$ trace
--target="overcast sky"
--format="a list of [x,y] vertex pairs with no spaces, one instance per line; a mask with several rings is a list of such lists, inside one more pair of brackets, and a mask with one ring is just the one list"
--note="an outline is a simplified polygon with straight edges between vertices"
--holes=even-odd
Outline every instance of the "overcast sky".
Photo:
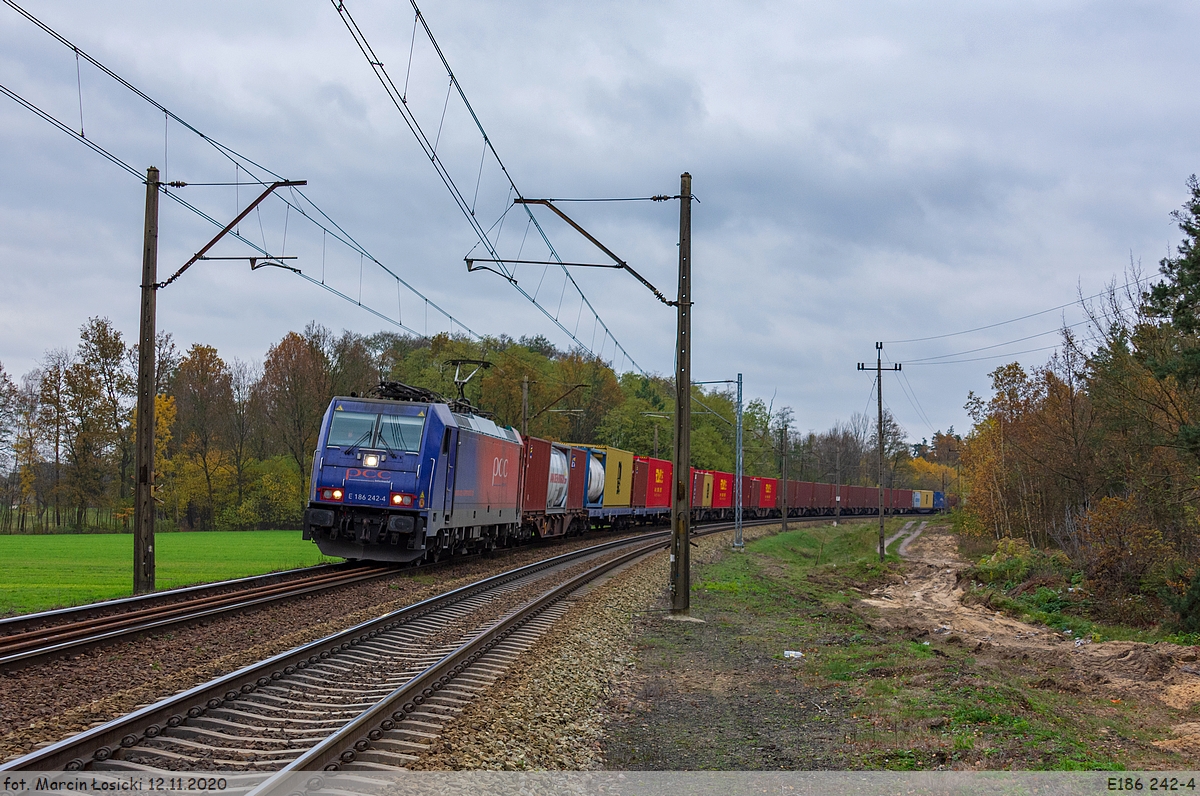
[[[1200,72],[1200,6],[1193,2],[919,2],[573,3],[448,1],[421,10],[514,183],[526,197],[627,197],[678,193],[680,172],[693,174],[694,379],[746,378],[747,395],[794,407],[798,430],[820,429],[872,406],[871,379],[854,365],[874,358],[874,342],[933,337],[1039,312],[1101,290],[1136,260],[1150,273],[1180,238],[1168,214],[1185,200],[1187,176],[1200,169],[1195,73]],[[278,174],[309,181],[305,193],[366,251],[477,333],[546,336],[565,349],[572,340],[506,281],[493,273],[467,273],[462,259],[479,240],[329,2],[26,2],[27,10],[201,131]],[[0,96],[0,360],[14,376],[33,368],[48,348],[72,346],[86,318],[106,315],[132,340],[136,338],[144,187],[130,175],[5,96]],[[312,321],[369,334],[393,326],[355,305],[359,301],[419,332],[447,329],[445,319],[355,251],[273,200],[241,224],[242,236],[353,299],[349,302],[286,271],[230,261],[203,261],[159,295],[159,324],[182,346],[207,342],[229,358],[258,359],[286,332]],[[0,5],[0,83],[77,130],[102,146],[138,169],[164,165],[169,180],[228,182],[247,176],[206,143],[114,82],[7,7]],[[485,230],[490,228],[503,258],[545,259],[547,252],[520,209],[508,211],[508,185],[438,63],[407,2],[349,1],[350,9]],[[993,347],[1080,321],[1081,309],[1071,307],[980,332],[885,347],[889,359],[911,363],[884,382],[885,400],[913,439],[968,422],[962,407],[968,390],[987,392],[988,372],[1006,361],[1043,362],[1054,334]],[[625,273],[589,268],[572,274],[622,347],[616,366],[670,373],[675,316]],[[560,205],[672,297],[677,266],[678,204],[637,202]],[[519,265],[516,281],[583,343],[609,359],[616,348],[555,269]],[[209,222],[164,198],[159,273],[166,277],[217,231]],[[192,186],[178,194],[223,223],[256,192],[251,187]],[[564,260],[602,262],[605,258],[542,209],[536,218]],[[231,239],[213,253],[250,254],[248,245]],[[984,360],[930,365],[915,360],[970,351],[948,360]]]

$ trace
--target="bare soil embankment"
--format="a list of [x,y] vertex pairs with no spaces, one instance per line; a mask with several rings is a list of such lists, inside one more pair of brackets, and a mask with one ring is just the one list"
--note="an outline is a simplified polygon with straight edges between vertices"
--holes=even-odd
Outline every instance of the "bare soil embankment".
[[[881,629],[903,629],[944,639],[947,643],[963,645],[981,659],[993,658],[1041,663],[1055,669],[1054,678],[1041,681],[1040,686],[1081,694],[1092,694],[1114,700],[1140,699],[1156,702],[1175,711],[1187,711],[1200,703],[1200,649],[1162,642],[1154,644],[1120,641],[1090,643],[1043,626],[1033,625],[982,606],[963,605],[963,574],[970,565],[958,555],[955,538],[943,528],[931,527],[904,550],[906,565],[903,580],[874,590],[860,604],[880,610],[874,625]],[[1195,758],[1200,755],[1200,722],[1184,721],[1172,726],[1172,737],[1155,743],[1159,748]]]

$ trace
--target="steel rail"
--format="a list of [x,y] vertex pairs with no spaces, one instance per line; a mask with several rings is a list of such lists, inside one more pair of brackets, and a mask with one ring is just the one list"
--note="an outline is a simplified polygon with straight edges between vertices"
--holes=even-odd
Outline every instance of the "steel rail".
[[665,530],[581,549],[492,576],[373,619],[217,678],[1,765],[0,771],[21,770],[80,770],[93,760],[108,760],[116,749],[132,747],[144,738],[155,737],[165,726],[176,727],[188,717],[195,718],[232,700],[327,658],[336,651],[349,649],[373,639],[381,633],[412,621],[446,606],[538,571],[619,547],[668,536]]
[[[188,623],[226,613],[231,613],[392,574],[399,571],[393,567],[334,566],[320,565],[328,569],[307,578],[299,578],[236,591],[224,591],[240,583],[251,583],[261,579],[276,580],[282,575],[304,573],[303,569],[191,587],[173,591],[12,618],[0,621],[0,632],[11,627],[17,631],[0,636],[0,671],[26,666],[41,659],[76,652],[170,626]],[[165,602],[161,605],[93,617],[88,615],[112,606],[131,605],[156,597],[183,596],[191,591],[202,595],[188,600]],[[35,624],[38,619],[82,616],[77,621],[21,631],[20,624]],[[458,558],[423,566],[447,566],[466,559]],[[724,522],[697,527],[711,527],[715,533],[724,528]],[[773,522],[767,518],[758,524]]]
[[399,722],[466,670],[470,665],[543,610],[598,577],[618,567],[665,547],[668,541],[663,538],[602,563],[549,590],[466,642],[298,757],[248,793],[247,796],[262,796],[273,791],[288,774],[301,771],[336,770],[353,761]]
[[0,618],[0,632],[48,621],[56,621],[62,618],[82,618],[88,615],[134,606],[159,602],[171,602],[177,598],[198,595],[210,592],[217,593],[230,588],[249,588],[281,582],[291,577],[305,577],[329,571],[342,571],[359,567],[361,564],[338,563],[334,564],[324,564],[209,583],[196,584],[184,587],[86,604]]
[[[379,635],[478,594],[540,571],[621,547],[647,542],[654,542],[636,552],[635,557],[646,554],[665,542],[669,529],[594,545],[527,565],[478,581],[362,623],[222,676],[0,765],[0,771],[33,770],[82,770],[94,761],[105,762],[119,749],[133,747],[143,740],[156,737],[167,727],[177,727],[189,717],[195,718],[326,659],[337,653],[370,642]],[[700,536],[731,530],[732,522],[710,524],[693,535]],[[777,525],[779,518],[754,520],[747,525]],[[827,517],[800,518],[799,522],[821,522]],[[608,568],[619,566],[627,557],[620,556]]]
[[215,595],[29,631],[0,637],[0,671],[47,656],[76,651],[108,641],[182,623],[191,622],[219,614],[237,611],[392,574],[397,570],[390,567],[371,567],[324,574],[315,577],[242,591]]

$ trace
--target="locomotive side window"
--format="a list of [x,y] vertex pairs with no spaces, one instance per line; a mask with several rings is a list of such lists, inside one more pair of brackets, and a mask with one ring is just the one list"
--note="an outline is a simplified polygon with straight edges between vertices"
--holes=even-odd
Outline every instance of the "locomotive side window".
[[447,427],[444,432],[442,443],[441,452],[444,455],[449,453],[450,444],[451,430]]
[[384,414],[381,418],[381,422],[379,430],[379,444],[394,451],[413,452],[419,452],[421,439],[425,418],[408,416]]
[[346,448],[354,446],[371,446],[374,435],[378,415],[358,412],[340,411],[334,413],[327,440],[327,447],[336,448]]

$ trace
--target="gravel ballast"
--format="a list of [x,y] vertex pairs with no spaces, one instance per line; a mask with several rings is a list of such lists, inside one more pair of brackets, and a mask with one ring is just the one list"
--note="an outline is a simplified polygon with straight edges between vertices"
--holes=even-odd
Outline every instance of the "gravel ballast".
[[229,672],[405,606],[501,572],[618,537],[607,536],[602,539],[584,538],[508,552],[491,559],[476,559],[426,573],[403,574],[333,590],[128,641],[0,674],[0,761],[13,758]]
[[[413,768],[427,770],[596,770],[604,767],[603,742],[606,721],[627,711],[637,681],[632,645],[635,615],[651,611],[666,611],[666,587],[669,575],[666,551],[652,555],[616,573],[609,580],[579,597],[552,630],[513,662],[506,673],[450,723]],[[732,531],[699,538],[691,552],[694,563],[714,559],[730,546]],[[744,529],[747,541],[779,531],[778,525]]]

